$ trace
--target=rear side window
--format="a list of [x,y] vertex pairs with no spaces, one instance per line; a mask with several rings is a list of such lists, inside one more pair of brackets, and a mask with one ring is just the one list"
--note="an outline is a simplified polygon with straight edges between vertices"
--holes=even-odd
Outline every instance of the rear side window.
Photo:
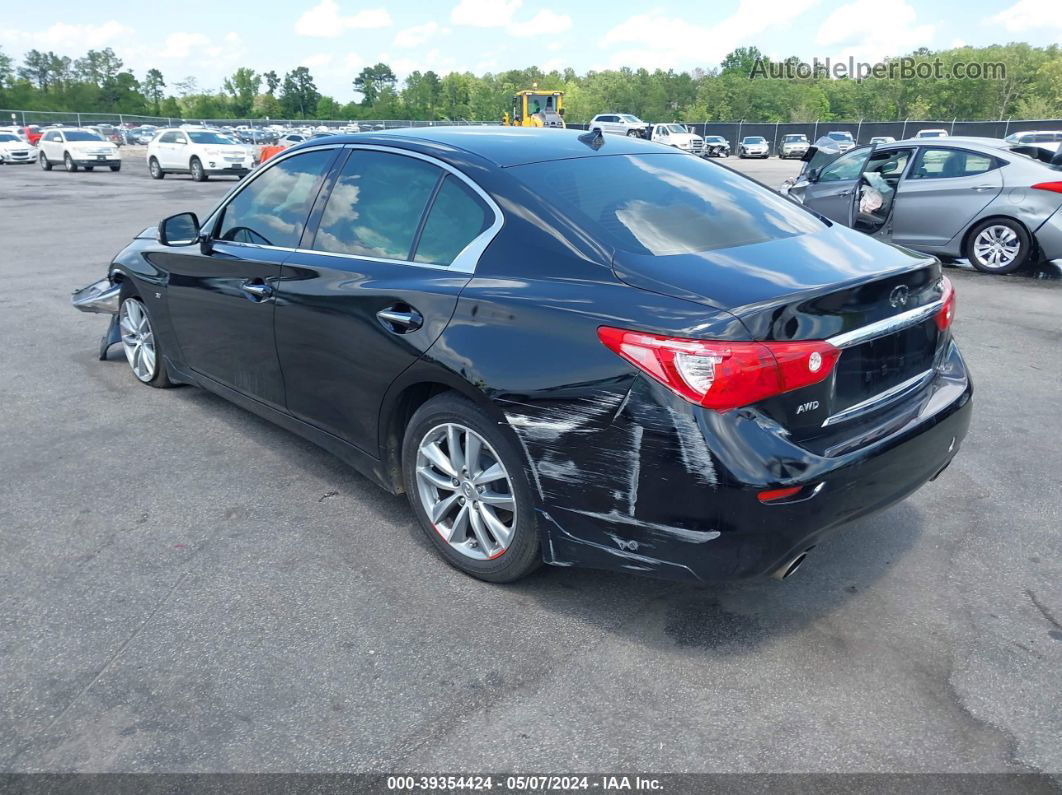
[[1000,163],[988,155],[963,150],[949,149],[924,149],[911,175],[915,179],[932,179],[961,177],[978,175],[995,169]]
[[451,175],[446,177],[435,198],[418,242],[414,262],[449,266],[465,247],[493,222],[493,213],[476,193],[458,178]]
[[408,260],[424,211],[442,173],[438,167],[416,158],[368,150],[353,150],[350,154],[329,197],[312,247],[319,251],[393,260]]
[[685,154],[661,154],[595,156],[512,167],[509,171],[541,196],[549,197],[552,203],[619,249],[636,254],[668,255],[695,252],[764,242],[822,230],[824,224],[802,208],[731,170]]
[[217,238],[226,241],[289,248],[297,248],[312,203],[316,196],[319,181],[334,155],[334,150],[319,150],[290,157],[268,168],[236,195],[224,209],[218,228]]

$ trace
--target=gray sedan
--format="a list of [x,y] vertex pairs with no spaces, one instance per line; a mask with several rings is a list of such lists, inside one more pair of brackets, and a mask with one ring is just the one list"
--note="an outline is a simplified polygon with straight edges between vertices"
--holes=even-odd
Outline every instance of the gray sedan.
[[860,147],[844,154],[826,154],[809,149],[801,176],[782,187],[782,193],[833,220],[885,240],[949,259],[965,256],[980,271],[1008,274],[1030,261],[1062,259],[1062,165],[1050,162],[1050,152],[1039,156],[1035,147],[1018,147],[999,139],[949,137],[941,141],[907,140],[874,147]]

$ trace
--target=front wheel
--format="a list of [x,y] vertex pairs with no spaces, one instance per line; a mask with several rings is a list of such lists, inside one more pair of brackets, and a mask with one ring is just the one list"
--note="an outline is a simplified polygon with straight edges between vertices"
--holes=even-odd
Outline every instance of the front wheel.
[[138,380],[152,387],[165,388],[173,385],[168,377],[164,361],[146,307],[139,297],[129,296],[122,302],[119,313],[119,324],[123,349],[130,367]]
[[209,178],[201,162],[198,158],[192,158],[190,165],[190,171],[193,180],[197,182],[204,182]]
[[45,171],[52,171],[53,166],[47,158],[45,154],[41,152],[38,159],[41,169]]
[[989,219],[975,226],[968,238],[965,252],[972,265],[979,271],[996,274],[1007,274],[1018,270],[1028,259],[1032,250],[1032,241],[1030,235],[1020,223],[1010,219]]
[[630,137],[639,137],[640,133],[636,130],[632,129],[627,131],[627,136]]
[[153,179],[160,180],[164,178],[165,174],[156,158],[152,157],[149,162],[149,171],[150,175]]
[[64,154],[64,164],[66,172],[74,172],[78,171],[78,166],[73,160],[69,152]]
[[121,163],[116,165],[112,165],[111,164],[110,169],[112,172],[116,172],[120,171],[121,167]]
[[404,485],[411,504],[426,535],[441,556],[454,567],[474,577],[491,582],[511,582],[530,573],[542,563],[530,487],[522,459],[514,444],[473,403],[452,393],[437,396],[419,408],[407,426],[403,445],[402,466]]

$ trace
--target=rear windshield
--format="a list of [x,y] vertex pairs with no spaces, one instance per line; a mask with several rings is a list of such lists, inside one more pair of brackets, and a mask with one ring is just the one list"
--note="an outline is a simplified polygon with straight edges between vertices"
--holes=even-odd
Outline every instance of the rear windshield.
[[515,166],[508,170],[539,195],[547,196],[578,223],[598,233],[615,248],[636,254],[665,255],[697,252],[764,242],[819,231],[823,223],[802,208],[728,169],[684,154],[660,154],[597,156]]

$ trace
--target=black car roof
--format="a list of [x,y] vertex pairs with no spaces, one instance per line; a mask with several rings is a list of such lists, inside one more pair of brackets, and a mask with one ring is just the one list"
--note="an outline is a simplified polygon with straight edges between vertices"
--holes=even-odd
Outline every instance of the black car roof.
[[[671,148],[632,137],[604,134],[597,149],[580,139],[587,132],[582,130],[505,127],[501,126],[479,127],[448,126],[444,127],[408,128],[328,136],[327,143],[356,143],[386,145],[429,152],[444,159],[447,148],[476,155],[502,168],[529,163],[595,156],[670,152]],[[312,142],[319,144],[322,138]]]

